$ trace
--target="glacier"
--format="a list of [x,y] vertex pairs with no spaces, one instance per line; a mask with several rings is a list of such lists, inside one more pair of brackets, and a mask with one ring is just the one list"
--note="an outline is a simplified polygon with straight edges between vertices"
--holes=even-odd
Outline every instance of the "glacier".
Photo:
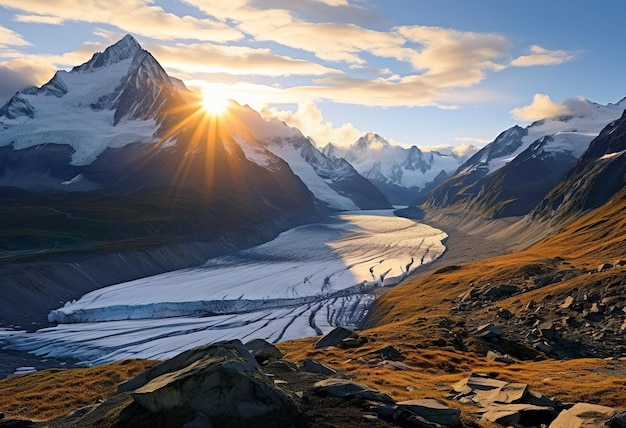
[[215,258],[198,267],[170,272],[110,286],[89,293],[50,313],[48,318],[59,325],[29,333],[14,334],[5,339],[7,349],[28,351],[40,356],[77,358],[86,366],[128,358],[164,359],[201,344],[236,338],[244,341],[259,337],[274,342],[324,334],[338,325],[355,328],[364,320],[379,288],[396,285],[421,265],[432,262],[444,253],[446,232],[394,215],[393,210],[342,212],[325,222],[302,226],[286,231],[270,242],[226,256]]

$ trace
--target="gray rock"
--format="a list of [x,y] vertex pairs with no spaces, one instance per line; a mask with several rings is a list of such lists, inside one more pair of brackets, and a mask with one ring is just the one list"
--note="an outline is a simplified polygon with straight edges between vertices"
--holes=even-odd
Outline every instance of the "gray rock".
[[610,427],[613,428],[626,428],[626,412],[621,412],[615,415],[614,415],[610,422]]
[[314,384],[313,391],[319,395],[328,395],[337,397],[348,398],[357,397],[369,400],[385,403],[394,403],[394,400],[388,395],[373,389],[353,382],[346,379],[325,379]]
[[209,357],[242,357],[252,364],[257,366],[260,371],[255,359],[239,340],[233,340],[204,345],[185,351],[170,359],[160,363],[132,379],[118,386],[118,392],[125,392],[134,390],[146,384],[152,380],[164,374],[177,371],[189,366],[199,360]]
[[500,285],[487,288],[482,294],[483,297],[490,300],[499,299],[504,297],[508,297],[517,292],[518,290],[517,286],[505,284],[506,285]]
[[283,354],[277,347],[263,339],[253,339],[245,344],[245,346],[250,352],[258,362],[268,361],[281,359],[283,356]]
[[519,383],[505,383],[504,385],[488,390],[476,390],[473,401],[484,407],[487,407],[494,404],[513,404],[522,402],[528,392],[528,385]]
[[454,428],[463,426],[460,419],[460,410],[446,406],[446,405],[434,399],[420,399],[398,402],[397,404],[398,408],[405,409],[429,422],[445,426]]
[[552,341],[556,341],[561,339],[560,333],[556,330],[555,325],[551,322],[544,322],[538,326],[538,330],[541,335],[546,339]]
[[363,337],[357,337],[349,337],[342,340],[337,344],[337,346],[344,349],[360,347],[362,345],[367,342],[367,339]]
[[349,338],[354,338],[358,337],[358,334],[351,330],[341,327],[336,327],[317,341],[314,346],[315,349],[323,348],[329,346],[338,346],[344,339]]
[[490,323],[481,326],[476,329],[476,335],[481,338],[489,341],[498,340],[503,334],[503,330],[498,327]]
[[617,410],[613,408],[594,404],[582,403],[578,403],[569,409],[562,411],[554,421],[549,426],[549,428],[572,428],[595,427],[603,427],[617,414]]
[[609,263],[603,263],[598,267],[597,271],[600,272],[602,272],[610,269],[613,268],[613,264]]
[[338,372],[332,368],[321,363],[311,358],[308,358],[303,360],[298,363],[298,368],[303,371],[331,376],[335,376],[338,375]]
[[[291,397],[285,392],[273,384],[261,371],[258,365],[240,341],[234,348],[230,342],[214,345],[206,352],[206,356],[183,368],[160,375],[139,388],[135,389],[131,394],[135,402],[148,411],[155,413],[180,408],[188,408],[209,418],[227,419],[231,421],[253,421],[258,418],[275,417],[286,419],[297,418],[297,408]],[[228,346],[224,351],[223,345]]]
[[512,364],[516,361],[507,354],[504,355],[494,351],[490,350],[486,355],[486,359],[489,361],[499,362],[507,364]]
[[484,414],[482,415],[481,420],[496,423],[505,426],[544,426],[554,420],[556,412],[553,408],[538,406],[527,404],[508,404],[504,405],[497,405],[489,406]]
[[375,351],[367,355],[374,355],[381,358],[382,360],[397,361],[401,361],[405,359],[401,352],[395,347],[390,345]]

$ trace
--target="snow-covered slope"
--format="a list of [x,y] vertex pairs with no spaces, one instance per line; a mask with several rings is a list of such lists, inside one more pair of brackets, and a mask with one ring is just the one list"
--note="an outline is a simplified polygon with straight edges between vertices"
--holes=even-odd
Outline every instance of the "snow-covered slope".
[[391,207],[388,201],[377,188],[359,174],[347,160],[327,156],[317,149],[311,140],[303,136],[300,131],[277,120],[265,120],[255,111],[246,106],[242,107],[232,103],[229,115],[236,117],[238,123],[244,123],[248,132],[233,132],[234,139],[244,151],[247,158],[266,168],[273,168],[275,164],[274,155],[286,161],[297,176],[301,178],[316,198],[323,202],[330,208],[336,210],[379,209]]
[[323,149],[323,153],[330,157],[346,159],[366,178],[379,188],[393,204],[407,204],[416,198],[420,191],[430,184],[440,181],[450,173],[456,170],[464,159],[452,154],[447,155],[436,151],[425,152],[414,146],[407,148],[391,144],[381,136],[369,132],[360,138],[348,148],[340,148],[330,143]]
[[43,144],[68,144],[74,149],[70,164],[79,166],[91,164],[105,149],[112,147],[122,147],[133,142],[155,142],[155,132],[164,107],[177,92],[166,73],[149,53],[141,48],[132,36],[127,36],[101,53],[96,53],[90,61],[69,71],[58,71],[50,81],[40,88],[28,88],[16,94],[0,111],[0,147],[10,145],[19,150]]
[[593,138],[597,136],[606,125],[620,117],[626,105],[623,100],[616,104],[600,105],[580,98],[577,102],[578,115],[572,116],[549,118],[535,122],[525,128],[515,126],[503,132],[491,143],[486,146],[460,166],[453,176],[447,179],[430,193],[427,202],[430,206],[443,207],[461,203],[466,209],[478,211],[493,217],[524,215],[531,211],[565,173],[573,166],[588,147]]

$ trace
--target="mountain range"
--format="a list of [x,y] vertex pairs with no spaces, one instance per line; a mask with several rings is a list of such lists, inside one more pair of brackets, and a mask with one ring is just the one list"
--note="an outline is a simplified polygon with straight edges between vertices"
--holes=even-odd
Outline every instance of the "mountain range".
[[323,153],[331,157],[346,159],[366,178],[385,194],[392,204],[406,205],[413,201],[416,197],[454,172],[466,157],[453,154],[444,154],[437,151],[431,151],[425,152],[414,145],[408,148],[390,144],[386,139],[375,133],[368,133],[361,137],[349,147],[340,147],[329,143],[323,149]]
[[[491,218],[522,216],[530,213],[539,205],[559,205],[555,202],[549,203],[543,200],[552,190],[579,162],[594,156],[589,153],[606,152],[598,147],[595,136],[609,134],[626,107],[626,101],[622,100],[616,104],[600,105],[580,98],[577,102],[577,113],[566,116],[548,118],[535,122],[524,128],[517,125],[502,132],[495,140],[484,147],[465,162],[449,177],[432,190],[421,195],[412,205],[419,205],[423,203],[432,208],[455,207],[474,214]],[[537,219],[537,212],[532,217]]]

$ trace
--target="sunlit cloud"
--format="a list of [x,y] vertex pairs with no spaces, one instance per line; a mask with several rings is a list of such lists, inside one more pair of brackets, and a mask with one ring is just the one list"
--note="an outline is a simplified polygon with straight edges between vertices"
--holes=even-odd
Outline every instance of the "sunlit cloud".
[[311,138],[320,148],[329,143],[342,147],[346,147],[354,143],[363,133],[357,129],[350,123],[345,123],[338,127],[332,123],[324,120],[322,113],[314,103],[302,103],[298,105],[296,112],[267,107],[261,110],[262,116],[266,119],[274,118],[283,121],[288,125],[297,128],[306,136]]
[[14,19],[15,21],[25,23],[47,24],[54,25],[59,25],[63,23],[63,19],[57,16],[43,15],[35,15],[31,14],[27,15],[21,14],[23,15],[16,15]]
[[576,57],[576,53],[570,52],[563,50],[549,50],[537,45],[530,46],[530,54],[528,55],[520,56],[509,63],[513,66],[522,67],[550,65],[557,65],[571,60]]
[[0,25],[0,46],[28,46],[31,44],[25,40],[22,36],[14,31]]
[[46,61],[35,61],[20,59],[14,59],[16,60],[0,61],[0,106],[7,102],[15,93],[29,86],[40,86],[48,81],[54,74],[55,68]]
[[475,137],[465,136],[461,137],[455,137],[454,140],[463,143],[474,143],[482,145],[489,143],[491,140]]
[[201,19],[188,15],[180,16],[166,11],[149,0],[108,0],[104,6],[99,0],[57,0],[53,2],[48,0],[0,0],[0,6],[24,12],[28,14],[41,15],[63,21],[98,23],[116,26],[124,31],[160,40],[186,39],[225,42],[239,39],[243,36],[239,31],[224,23],[213,19]]
[[511,110],[511,115],[515,118],[520,120],[529,121],[562,116],[585,116],[593,113],[593,105],[583,97],[568,99],[561,103],[554,103],[548,95],[542,94],[535,94],[531,104]]
[[256,49],[239,46],[228,46],[209,44],[195,44],[168,46],[157,44],[147,44],[146,48],[157,58],[164,67],[170,69],[183,70],[190,73],[196,72],[201,73],[227,73],[235,75],[287,76],[292,75],[312,75],[316,76],[328,74],[343,74],[340,70],[326,67],[316,63],[274,54],[268,49]]
[[438,152],[445,155],[449,155],[453,154],[461,158],[468,158],[478,151],[480,149],[475,145],[467,143],[460,144],[453,145],[449,144],[433,145],[420,146],[420,149],[425,152],[434,151]]

